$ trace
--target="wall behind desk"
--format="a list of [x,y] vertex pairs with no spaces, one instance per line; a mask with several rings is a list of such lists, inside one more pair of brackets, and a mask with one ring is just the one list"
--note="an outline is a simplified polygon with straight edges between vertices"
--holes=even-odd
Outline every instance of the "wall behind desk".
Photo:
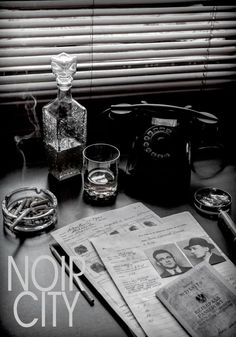
[[[216,114],[219,118],[220,122],[220,133],[225,149],[225,153],[229,162],[236,163],[236,153],[234,144],[236,144],[236,126],[234,122],[236,87],[231,87],[224,90],[214,91],[200,91],[188,93],[183,93],[155,95],[148,95],[128,97],[127,99],[120,98],[101,100],[98,99],[94,100],[79,101],[87,108],[88,114],[88,143],[100,141],[101,135],[107,132],[101,120],[100,116],[101,112],[108,108],[111,104],[126,103],[139,103],[142,101],[146,101],[150,103],[168,104],[182,106],[191,105],[194,110],[205,111]],[[0,144],[1,151],[5,169],[13,166],[18,166],[22,165],[22,158],[16,148],[14,138],[16,135],[23,136],[32,132],[32,126],[29,121],[23,101],[22,104],[14,105],[1,105]],[[24,145],[27,153],[28,164],[44,162],[45,160],[41,139],[24,141]],[[38,103],[36,107],[36,112],[39,122],[41,128],[42,126],[42,106],[46,103]]]

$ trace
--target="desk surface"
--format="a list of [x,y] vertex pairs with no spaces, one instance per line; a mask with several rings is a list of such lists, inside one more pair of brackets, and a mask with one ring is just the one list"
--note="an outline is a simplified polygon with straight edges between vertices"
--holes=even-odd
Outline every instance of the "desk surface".
[[[26,239],[21,239],[7,233],[3,227],[0,240],[1,258],[1,300],[0,307],[3,335],[10,337],[36,337],[73,336],[88,337],[92,336],[109,337],[107,336],[118,337],[131,336],[128,331],[100,298],[95,294],[95,307],[90,307],[84,298],[80,295],[74,315],[73,327],[69,327],[68,316],[65,312],[61,298],[57,297],[58,303],[56,307],[56,327],[52,327],[53,309],[52,298],[46,298],[46,318],[45,327],[42,327],[41,317],[43,308],[41,292],[36,290],[37,299],[27,296],[19,303],[19,317],[30,323],[34,317],[39,319],[34,326],[28,328],[22,327],[18,324],[14,316],[13,307],[15,299],[23,289],[17,277],[13,274],[13,291],[8,291],[8,256],[13,256],[18,267],[23,273],[24,269],[25,257],[28,256],[30,267],[39,255],[50,255],[49,244],[51,240],[50,232]],[[1,201],[6,194],[15,189],[24,186],[35,186],[49,188],[54,192],[58,199],[58,221],[56,229],[84,217],[96,214],[107,210],[124,206],[134,202],[141,201],[161,217],[184,211],[190,211],[209,235],[232,261],[236,264],[236,257],[233,252],[235,248],[229,239],[224,236],[218,226],[216,221],[205,218],[196,212],[192,205],[191,200],[176,206],[159,206],[155,201],[149,202],[143,199],[128,196],[121,188],[115,204],[111,206],[96,207],[83,203],[81,179],[76,179],[71,182],[66,181],[56,185],[48,178],[47,167],[26,168],[23,181],[21,170],[12,171],[4,174],[0,181],[0,195]],[[190,196],[198,188],[206,186],[212,186],[224,189],[232,195],[232,207],[231,216],[236,222],[236,166],[229,165],[216,175],[208,178],[192,173]],[[48,265],[43,263],[38,265],[37,279],[43,286],[47,286],[51,271]],[[212,169],[208,161],[200,164],[202,169],[208,172]],[[68,293],[68,299],[71,304],[75,295],[76,289]],[[61,291],[60,275],[54,290]],[[29,288],[33,287],[31,279]],[[1,223],[3,223],[1,214]]]

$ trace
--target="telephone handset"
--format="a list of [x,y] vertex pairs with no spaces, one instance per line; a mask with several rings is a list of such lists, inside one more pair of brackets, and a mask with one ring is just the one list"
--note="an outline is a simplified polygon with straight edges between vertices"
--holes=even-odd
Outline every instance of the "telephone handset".
[[198,131],[200,130],[199,125],[209,124],[217,127],[218,123],[218,119],[215,115],[205,112],[201,112],[194,110],[189,107],[180,107],[171,105],[157,104],[150,104],[145,102],[138,104],[122,104],[112,105],[107,111],[109,119],[113,121],[117,126],[120,132],[120,138],[124,137],[123,130],[126,124],[126,130],[131,134],[125,136],[130,140],[130,146],[126,172],[128,180],[132,187],[141,191],[145,190],[148,193],[158,194],[160,196],[169,198],[173,192],[179,193],[182,192],[186,193],[189,187],[191,174],[191,148],[193,143],[199,136]]

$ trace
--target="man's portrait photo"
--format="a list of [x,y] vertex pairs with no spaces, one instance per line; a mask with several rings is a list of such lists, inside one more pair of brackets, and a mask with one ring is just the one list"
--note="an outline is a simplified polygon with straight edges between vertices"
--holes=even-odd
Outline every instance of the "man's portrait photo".
[[225,259],[211,242],[205,238],[201,237],[192,237],[194,238],[190,238],[186,246],[183,246],[183,248],[186,252],[187,256],[190,260],[193,265],[195,265],[201,262],[205,261],[211,264],[212,265],[220,263],[225,261]]
[[165,278],[177,275],[182,274],[191,269],[192,267],[190,263],[189,262],[178,248],[177,246],[173,244],[169,244],[164,246],[158,247],[152,252],[152,262],[154,266],[155,267],[162,278]]

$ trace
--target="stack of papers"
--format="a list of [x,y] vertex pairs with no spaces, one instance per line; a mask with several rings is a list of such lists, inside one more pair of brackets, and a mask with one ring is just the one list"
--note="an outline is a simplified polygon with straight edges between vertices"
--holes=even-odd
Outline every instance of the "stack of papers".
[[[177,278],[182,274],[194,268],[202,260],[192,254],[189,243],[207,242],[210,252],[219,257],[214,260],[214,268],[236,288],[236,268],[232,263],[208,236],[193,216],[188,212],[179,213],[162,219],[141,203],[136,203],[125,207],[89,217],[78,221],[53,232],[52,235],[68,255],[78,255],[84,259],[86,267],[85,274],[86,278],[92,283],[105,299],[130,328],[136,336],[147,336],[151,337],[162,336],[175,337],[187,336],[187,333],[156,296],[156,292],[172,280]],[[178,266],[174,272],[168,261],[170,268],[163,268],[163,259],[168,259],[168,254]]]

